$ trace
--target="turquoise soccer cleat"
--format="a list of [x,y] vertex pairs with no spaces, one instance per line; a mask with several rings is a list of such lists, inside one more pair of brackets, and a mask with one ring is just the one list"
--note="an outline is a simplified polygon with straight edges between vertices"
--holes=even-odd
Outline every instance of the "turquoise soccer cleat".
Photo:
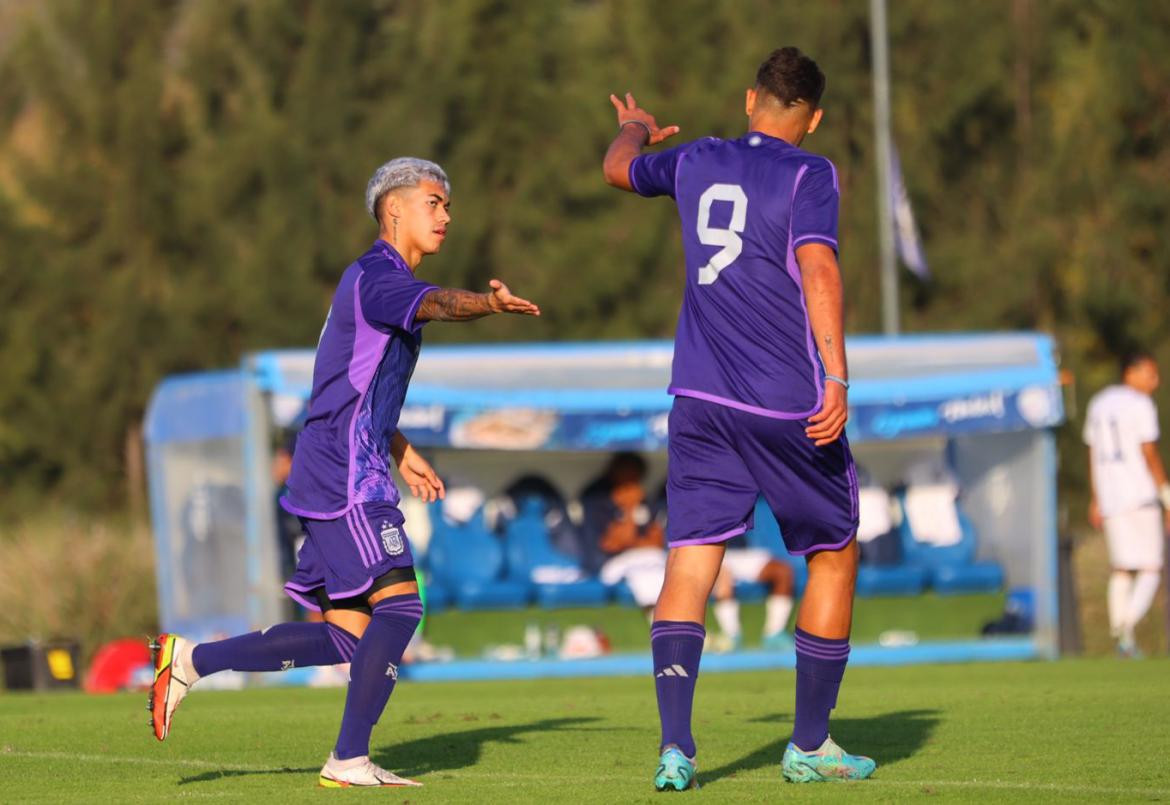
[[776,651],[793,652],[795,649],[795,642],[792,635],[784,631],[780,631],[773,634],[764,636],[762,643],[762,647],[767,650]]
[[655,786],[658,791],[681,791],[699,787],[696,777],[696,767],[693,758],[687,758],[676,746],[669,746],[662,752],[655,776]]
[[789,782],[825,782],[866,779],[875,771],[876,763],[868,757],[848,754],[829,737],[816,752],[805,752],[790,742],[787,746],[782,761],[782,774]]

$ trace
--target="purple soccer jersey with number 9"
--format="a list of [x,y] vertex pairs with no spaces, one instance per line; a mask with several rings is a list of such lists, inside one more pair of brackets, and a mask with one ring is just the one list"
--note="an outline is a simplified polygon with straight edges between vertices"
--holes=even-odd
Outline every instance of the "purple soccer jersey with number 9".
[[805,420],[822,408],[824,376],[807,313],[796,249],[815,242],[837,250],[838,182],[832,162],[767,135],[755,131],[733,141],[709,138],[634,159],[628,175],[633,189],[643,196],[671,196],[678,206],[686,261],[686,284],[677,329],[670,392],[677,397],[670,417],[667,538],[672,547],[727,542],[753,527],[753,510],[761,494],[775,514],[790,553],[799,554],[844,547],[854,538],[858,511],[855,467],[845,436],[819,449],[804,432]]
[[706,400],[777,419],[802,419],[818,411],[822,400],[822,371],[807,316],[795,250],[806,243],[821,243],[837,249],[838,186],[836,170],[830,161],[770,136],[755,132],[733,140],[706,138],[634,159],[628,175],[635,192],[648,197],[666,195],[675,199],[680,215],[686,263],[686,285],[677,328],[671,394]]

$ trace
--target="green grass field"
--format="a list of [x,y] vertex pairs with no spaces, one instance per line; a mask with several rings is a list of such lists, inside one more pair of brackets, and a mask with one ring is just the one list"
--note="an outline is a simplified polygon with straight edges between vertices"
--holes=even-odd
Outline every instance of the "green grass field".
[[[425,782],[425,788],[370,792],[317,790],[314,780],[337,732],[342,690],[280,689],[194,693],[183,705],[170,740],[160,746],[149,733],[144,696],[12,695],[0,696],[0,801],[149,802],[175,798],[232,801],[324,802],[356,797],[391,802],[542,802],[562,797],[577,802],[645,802],[657,798],[649,781],[656,758],[657,722],[650,678],[611,678],[564,681],[410,684],[400,686],[374,735],[374,760]],[[1123,801],[1170,799],[1170,680],[1170,661],[1083,660],[1040,663],[850,669],[832,732],[845,747],[871,754],[880,764],[874,779],[863,783],[797,786],[781,782],[777,764],[791,726],[793,673],[706,674],[700,681],[695,712],[702,790],[685,796],[708,802],[768,801],[799,795],[813,799],[855,798],[892,801],[915,797],[950,800]]]
[[[466,611],[450,610],[427,618],[426,636],[432,643],[451,646],[461,657],[477,657],[485,645],[522,642],[525,624],[556,625],[563,629],[575,624],[584,624],[598,627],[608,636],[615,651],[648,651],[648,625],[646,618],[637,608],[612,605],[604,607],[549,610],[531,608],[523,610]],[[942,596],[927,592],[921,596],[865,598],[856,600],[852,636],[853,644],[877,642],[879,635],[886,630],[914,631],[922,640],[978,637],[982,624],[1001,616],[1004,604],[1003,593]],[[741,605],[741,618],[745,647],[758,647],[764,616],[764,605],[758,602]],[[708,630],[717,630],[715,617],[709,612],[707,620]]]

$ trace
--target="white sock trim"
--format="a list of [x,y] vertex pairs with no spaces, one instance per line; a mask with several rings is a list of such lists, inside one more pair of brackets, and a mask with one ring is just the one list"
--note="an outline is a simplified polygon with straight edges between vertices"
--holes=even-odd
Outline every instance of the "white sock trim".
[[794,607],[794,602],[791,596],[770,595],[765,601],[765,618],[763,630],[763,635],[767,637],[778,633],[784,630]]
[[1125,624],[1131,632],[1149,611],[1156,596],[1161,579],[1159,572],[1150,570],[1138,571],[1134,580],[1125,614]]
[[741,633],[741,628],[739,612],[739,603],[734,599],[724,599],[716,602],[713,608],[715,616],[721,630],[729,637],[734,639],[739,637]]

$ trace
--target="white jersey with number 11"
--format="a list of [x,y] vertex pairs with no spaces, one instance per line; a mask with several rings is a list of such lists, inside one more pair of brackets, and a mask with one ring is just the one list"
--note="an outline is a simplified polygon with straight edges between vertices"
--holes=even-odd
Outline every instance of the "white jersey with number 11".
[[1126,385],[1114,385],[1103,390],[1090,399],[1083,436],[1086,444],[1091,448],[1094,491],[1101,514],[1105,517],[1117,516],[1136,509],[1157,504],[1157,490],[1141,449],[1143,444],[1158,441],[1159,431],[1156,407],[1150,397]]

